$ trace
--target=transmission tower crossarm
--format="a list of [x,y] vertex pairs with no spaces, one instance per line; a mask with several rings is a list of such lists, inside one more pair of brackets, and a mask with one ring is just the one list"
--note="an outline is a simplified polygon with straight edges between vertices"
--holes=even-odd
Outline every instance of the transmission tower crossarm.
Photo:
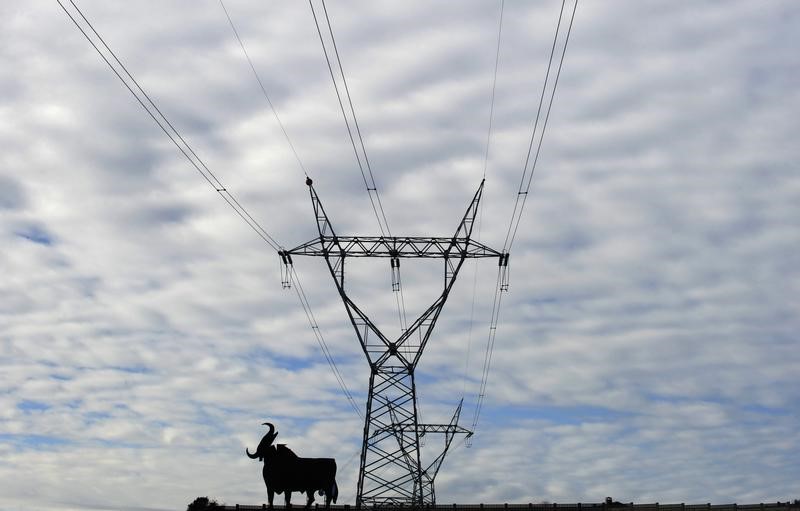
[[456,434],[466,434],[465,438],[471,437],[473,432],[457,425],[459,419],[463,403],[463,397],[459,403],[449,424],[442,428],[437,428],[437,432],[445,433],[445,445],[443,450],[437,458],[425,469],[424,473],[428,476],[431,486],[433,482],[440,468]]
[[343,236],[325,235],[306,242],[286,252],[287,254],[305,256],[324,256],[326,251],[330,251],[330,246],[333,242],[344,251],[348,257],[420,258],[441,258],[446,255],[457,254],[466,258],[480,258],[501,257],[502,253],[486,245],[471,239],[447,237],[421,237]]
[[338,251],[342,256],[353,257],[420,258],[480,258],[495,257],[502,258],[504,254],[484,244],[471,239],[472,230],[484,184],[482,181],[458,227],[454,235],[447,237],[408,236],[401,237],[391,236],[337,236],[325,212],[321,202],[313,186],[313,181],[309,178],[305,181],[309,187],[320,236],[284,252],[288,255],[315,256],[327,256]]
[[[464,434],[471,436],[472,432],[464,427],[453,424],[419,424],[417,430],[420,435],[442,433],[454,435],[455,434]],[[394,424],[373,431],[372,436],[389,432],[396,432],[403,433],[411,429],[411,427],[401,424]]]

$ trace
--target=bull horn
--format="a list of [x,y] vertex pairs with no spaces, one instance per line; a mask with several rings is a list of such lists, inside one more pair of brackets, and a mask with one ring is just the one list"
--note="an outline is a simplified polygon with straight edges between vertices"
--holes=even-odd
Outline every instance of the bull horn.
[[270,438],[270,442],[268,443],[272,443],[272,442],[277,435],[277,432],[275,432],[275,428],[273,424],[268,422],[266,422],[261,425],[265,425],[269,427],[269,431],[266,436]]
[[246,448],[246,453],[248,457],[252,459],[256,459],[258,457],[257,454],[258,453],[253,454],[249,453],[249,448]]

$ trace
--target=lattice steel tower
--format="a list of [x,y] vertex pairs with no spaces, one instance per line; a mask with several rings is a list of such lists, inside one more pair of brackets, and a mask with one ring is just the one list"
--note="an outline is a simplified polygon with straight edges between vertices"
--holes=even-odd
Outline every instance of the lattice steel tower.
[[[457,424],[461,408],[460,403],[449,424],[419,424],[414,371],[461,268],[467,258],[497,257],[502,268],[507,265],[508,256],[470,238],[484,186],[483,180],[452,237],[391,237],[337,236],[310,179],[307,181],[320,237],[280,254],[285,265],[291,264],[293,255],[322,256],[326,262],[370,367],[370,376],[356,499],[356,505],[418,505],[435,503],[434,479],[455,436],[473,434]],[[389,257],[393,284],[399,283],[400,258],[438,258],[444,260],[443,290],[437,299],[395,340],[388,339],[347,294],[345,283],[345,262],[348,257]],[[430,433],[443,433],[445,438],[444,449],[430,464],[423,465],[420,456],[420,437]]]

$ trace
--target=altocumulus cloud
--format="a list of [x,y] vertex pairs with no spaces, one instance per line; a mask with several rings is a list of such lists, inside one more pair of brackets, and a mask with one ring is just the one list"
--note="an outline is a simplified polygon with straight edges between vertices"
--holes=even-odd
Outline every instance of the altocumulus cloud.
[[[581,3],[530,196],[511,260],[511,290],[505,297],[486,401],[472,449],[455,448],[436,483],[440,502],[597,501],[609,494],[626,501],[746,502],[794,499],[800,472],[800,341],[800,190],[796,112],[800,110],[800,75],[795,45],[800,9],[794,2],[662,2]],[[54,3],[0,5],[0,365],[0,491],[3,509],[179,509],[200,494],[230,503],[264,502],[259,468],[242,454],[258,441],[264,419],[278,423],[282,439],[305,456],[336,456],[343,501],[354,497],[361,423],[342,396],[292,294],[280,290],[278,259],[214,194],[127,93]],[[365,142],[394,234],[450,235],[482,175],[499,6],[496,2],[438,3],[328,3]],[[274,237],[290,247],[314,237],[313,217],[301,173],[216,2],[111,4],[89,0],[79,4],[192,146]],[[378,231],[345,132],[308,6],[295,3],[228,0],[231,14],[339,233],[371,234]],[[501,246],[526,151],[560,2],[506,3],[481,240]],[[463,393],[465,423],[471,418],[485,345],[494,267],[466,268],[419,369],[422,412],[429,422],[446,421]],[[295,261],[327,341],[359,404],[366,394],[366,365],[320,260]],[[384,264],[352,269],[354,292],[389,332],[398,329]],[[439,267],[403,264],[409,313],[419,312],[436,291]],[[472,280],[478,281],[474,324],[471,328]]]

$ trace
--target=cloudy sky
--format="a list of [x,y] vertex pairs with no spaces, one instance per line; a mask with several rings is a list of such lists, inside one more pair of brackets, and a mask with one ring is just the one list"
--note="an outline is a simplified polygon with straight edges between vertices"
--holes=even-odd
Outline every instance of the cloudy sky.
[[[596,502],[610,495],[622,501],[746,503],[797,498],[800,473],[800,191],[798,130],[800,5],[792,1],[666,2],[616,1],[580,3],[530,196],[512,252],[509,293],[505,294],[485,403],[472,447],[458,446],[447,459],[436,484],[439,502]],[[293,291],[281,289],[279,257],[216,194],[113,75],[55,1],[0,3],[0,509],[180,509],[200,494],[231,504],[265,502],[259,466],[243,454],[259,442],[265,419],[278,425],[280,439],[303,456],[337,458],[341,503],[353,503],[362,424],[336,383]],[[370,161],[394,235],[450,235],[483,175],[500,5],[492,2],[329,2],[328,8]],[[77,3],[194,150],[274,238],[288,248],[314,238],[314,218],[302,172],[245,59],[218,1],[81,2]],[[307,3],[226,0],[227,6],[284,126],[340,234],[378,233]],[[501,248],[523,167],[561,2],[506,2],[484,202],[478,236],[488,245]],[[463,425],[470,425],[486,346],[496,262],[484,260],[467,264],[417,371],[423,421],[446,422],[463,395]],[[294,262],[326,341],[359,406],[366,401],[367,367],[322,259],[298,258]],[[348,265],[354,296],[392,336],[399,331],[386,260]],[[402,268],[409,316],[424,310],[439,290],[440,265],[405,259]]]

